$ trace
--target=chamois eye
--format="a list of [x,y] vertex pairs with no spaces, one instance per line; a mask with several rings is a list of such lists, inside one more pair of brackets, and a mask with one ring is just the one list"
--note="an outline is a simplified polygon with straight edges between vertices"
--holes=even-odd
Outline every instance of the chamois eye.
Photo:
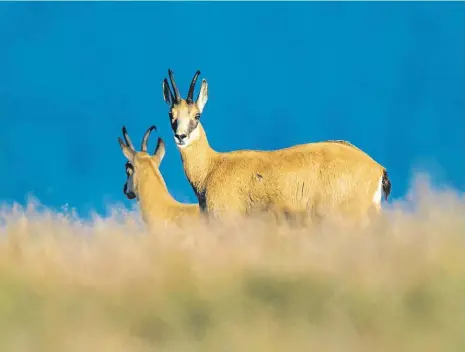
[[173,119],[173,115],[171,111],[169,111],[169,115],[170,119]]
[[130,165],[129,161],[126,165],[126,172],[128,176],[132,174],[133,172],[133,168],[131,163]]
[[201,115],[202,114],[198,113],[195,115],[195,119],[198,120],[199,120]]

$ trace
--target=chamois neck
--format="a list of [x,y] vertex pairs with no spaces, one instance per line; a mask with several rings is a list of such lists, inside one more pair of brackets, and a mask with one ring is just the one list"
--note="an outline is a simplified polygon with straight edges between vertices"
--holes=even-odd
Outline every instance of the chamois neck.
[[197,127],[199,130],[199,137],[188,146],[180,150],[181,157],[186,176],[197,194],[203,191],[205,186],[205,181],[214,164],[217,157],[219,154],[210,147],[206,134],[200,122]]
[[148,165],[138,172],[138,186],[139,204],[142,216],[146,220],[154,218],[164,219],[164,214],[169,207],[177,203],[177,201],[171,196],[163,179],[153,165]]

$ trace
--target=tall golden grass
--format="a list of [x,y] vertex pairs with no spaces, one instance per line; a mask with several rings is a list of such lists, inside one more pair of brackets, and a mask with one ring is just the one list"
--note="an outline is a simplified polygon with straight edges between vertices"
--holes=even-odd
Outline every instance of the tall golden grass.
[[196,226],[187,229],[161,228],[151,234],[145,229],[137,213],[118,210],[111,216],[84,222],[68,211],[58,212],[38,210],[33,204],[24,209],[18,206],[3,209],[0,216],[0,351],[92,352],[97,351],[202,351],[206,352],[343,351],[465,351],[465,198],[455,190],[436,190],[426,183],[419,182],[407,197],[388,206],[379,222],[357,233],[326,228],[318,232],[280,227],[259,220],[230,225]]

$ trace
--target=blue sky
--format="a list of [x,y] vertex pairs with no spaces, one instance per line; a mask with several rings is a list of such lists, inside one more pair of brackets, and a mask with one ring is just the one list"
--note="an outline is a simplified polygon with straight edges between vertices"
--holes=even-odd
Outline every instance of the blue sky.
[[[393,185],[393,198],[403,196],[415,170],[429,170],[438,182],[465,190],[465,3],[337,2],[185,2],[80,2],[4,3],[0,4],[0,166],[1,200],[24,202],[31,193],[47,206],[58,207],[67,203],[84,215],[93,210],[103,213],[107,204],[122,202],[129,205],[122,192],[125,160],[116,140],[124,123],[133,141],[139,143],[144,131],[152,124],[156,124],[167,145],[167,153],[161,169],[172,194],[180,201],[195,201],[195,197],[184,175],[179,154],[174,144],[161,87],[168,68],[173,68],[182,94],[186,94],[190,80],[197,68],[209,82],[209,99],[202,120],[212,146],[219,151],[247,148],[268,149],[327,139],[346,139],[365,150],[388,169]],[[156,141],[156,132],[148,144],[152,149]]]

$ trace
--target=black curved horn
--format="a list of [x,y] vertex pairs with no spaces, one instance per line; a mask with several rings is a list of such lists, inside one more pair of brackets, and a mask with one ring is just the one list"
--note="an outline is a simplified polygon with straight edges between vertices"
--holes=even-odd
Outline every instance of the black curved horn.
[[157,131],[156,126],[152,125],[145,133],[143,137],[141,147],[141,151],[146,152],[147,152],[147,144],[148,138],[153,129],[154,130]]
[[164,88],[166,93],[170,93],[169,94],[171,98],[171,104],[174,104],[175,100],[175,99],[173,95],[172,91],[170,87],[167,79],[165,77],[163,83],[164,84]]
[[179,92],[179,89],[177,88],[173,73],[174,72],[170,69],[169,68],[168,73],[171,83],[172,87],[173,87],[175,98],[175,102],[178,103],[180,102],[181,98],[181,96]]
[[128,147],[134,151],[135,151],[135,149],[127,132],[127,130],[125,126],[123,126],[122,129],[123,136],[126,143]]
[[186,101],[189,104],[193,102],[193,95],[197,79],[200,74],[200,72],[201,71],[197,70],[191,82],[188,93]]

